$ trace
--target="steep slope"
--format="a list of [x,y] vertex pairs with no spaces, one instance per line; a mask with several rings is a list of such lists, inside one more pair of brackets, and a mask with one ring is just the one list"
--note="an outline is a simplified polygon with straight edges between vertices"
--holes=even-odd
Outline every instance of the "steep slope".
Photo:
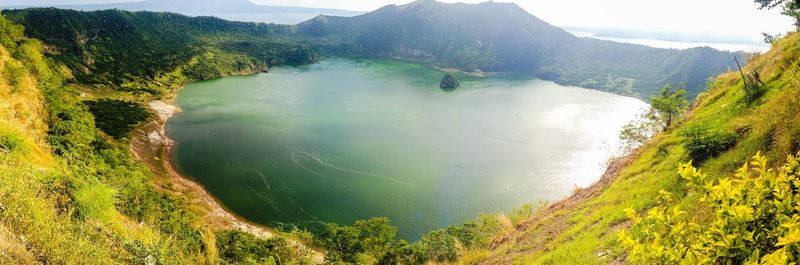
[[688,146],[721,135],[734,135],[735,142],[722,152],[704,161],[694,161],[711,180],[734,174],[738,168],[759,151],[774,165],[782,164],[788,155],[796,154],[800,149],[800,70],[796,60],[800,54],[800,34],[794,33],[775,43],[773,49],[767,53],[753,58],[745,68],[745,73],[758,72],[764,81],[762,96],[748,101],[739,72],[720,75],[711,82],[709,90],[699,95],[691,111],[685,114],[677,124],[668,131],[660,134],[630,155],[615,162],[599,183],[590,188],[578,191],[572,197],[544,208],[527,221],[516,227],[515,231],[495,240],[491,251],[467,256],[461,263],[498,264],[518,263],[529,264],[589,264],[616,263],[626,260],[627,252],[617,239],[617,232],[628,229],[631,223],[624,212],[628,207],[642,214],[658,203],[659,190],[672,192],[673,204],[688,212],[688,218],[700,223],[708,222],[715,213],[710,211],[707,202],[700,201],[701,195],[692,191],[677,173],[679,164],[693,160]]
[[[49,8],[3,11],[11,20],[25,26],[27,35],[42,40],[47,46],[46,53],[70,68],[79,82],[132,91],[163,93],[170,83],[180,83],[239,72],[249,72],[266,71],[269,65],[286,63],[299,64],[313,62],[315,57],[309,46],[303,42],[287,39],[295,30],[290,26],[235,22],[209,17],[193,18],[176,14],[112,10],[85,12]],[[171,73],[178,67],[193,63],[204,68],[190,67],[180,71],[189,80],[171,80]]]
[[[71,77],[69,69],[44,56],[45,44],[23,36],[24,29],[0,16],[0,184],[0,264],[198,264],[235,263],[244,255],[254,256],[258,249],[268,249],[249,259],[262,262],[281,258],[303,264],[312,263],[308,250],[293,244],[282,235],[264,239],[227,227],[213,226],[201,218],[204,205],[191,205],[187,199],[165,187],[157,187],[154,183],[156,176],[131,156],[127,141],[115,139],[100,131],[89,107],[99,95],[86,84],[64,84]],[[111,91],[104,94],[115,102],[136,98],[126,93]],[[132,109],[142,109],[138,104],[128,102],[122,105]],[[115,113],[123,121],[128,113]]]
[[[78,221],[72,216],[79,204],[85,205],[89,202],[70,197],[67,192],[62,193],[62,189],[76,190],[96,186],[88,179],[83,179],[82,170],[65,166],[63,160],[53,156],[49,144],[52,139],[48,132],[57,129],[51,126],[50,108],[46,97],[56,95],[43,92],[60,88],[61,77],[59,73],[53,71],[40,53],[41,46],[40,42],[22,37],[22,28],[7,22],[4,18],[0,17],[0,77],[0,135],[0,197],[0,245],[4,254],[9,250],[10,256],[0,254],[0,263],[17,263],[32,264],[36,262],[53,263],[63,263],[110,262],[116,249],[120,251],[119,259],[127,259],[130,255],[121,244],[110,243],[109,238],[116,236],[130,240],[145,240],[148,247],[153,246],[153,228],[148,225],[136,228],[134,223],[124,218],[117,218],[118,211],[108,211],[106,202],[96,202],[99,211],[116,217],[100,222],[89,216],[88,212],[80,211],[79,215],[84,216],[86,221]],[[76,185],[70,188],[67,183]],[[122,233],[125,228],[128,232]]]
[[[396,238],[396,230],[385,217],[359,221],[353,226],[327,224],[325,234],[312,236],[306,232],[275,232],[269,237],[237,222],[230,224],[216,217],[231,215],[202,197],[206,193],[201,189],[191,189],[189,181],[171,176],[164,163],[165,151],[142,143],[154,141],[150,134],[163,129],[155,114],[147,115],[142,103],[163,103],[155,100],[170,100],[174,91],[186,82],[235,74],[250,74],[253,57],[236,55],[229,46],[214,49],[213,44],[233,36],[242,37],[229,32],[247,31],[253,27],[223,29],[208,30],[203,18],[191,19],[179,15],[148,14],[155,20],[177,16],[176,26],[206,37],[195,48],[205,52],[185,61],[176,61],[157,70],[154,77],[136,67],[115,72],[108,69],[94,68],[84,73],[72,74],[83,69],[83,61],[76,63],[71,60],[83,53],[95,56],[108,53],[104,60],[110,62],[141,55],[150,60],[159,59],[141,49],[146,32],[133,32],[133,36],[112,39],[113,33],[87,41],[75,40],[88,28],[106,31],[106,27],[117,30],[115,24],[143,14],[117,11],[82,13],[49,9],[14,11],[15,18],[35,27],[24,30],[0,17],[1,25],[15,29],[7,45],[30,41],[34,46],[9,53],[22,58],[39,58],[44,68],[31,71],[38,74],[53,73],[38,80],[49,81],[33,95],[3,98],[0,103],[13,102],[42,103],[46,111],[39,116],[32,116],[11,112],[9,118],[27,117],[44,117],[42,152],[45,158],[55,160],[57,173],[49,174],[40,167],[20,165],[37,161],[26,157],[11,160],[10,171],[1,166],[3,183],[0,187],[0,216],[5,223],[0,223],[0,258],[9,263],[23,263],[32,258],[49,263],[84,264],[88,263],[225,264],[257,263],[262,264],[306,264],[320,262],[321,254],[299,244],[297,238],[326,247],[328,260],[362,264],[369,262],[420,264],[430,261],[447,261],[455,259],[458,249],[484,249],[495,231],[509,227],[512,222],[492,215],[432,232],[413,244]],[[67,34],[47,29],[45,23],[31,22],[34,13],[39,13],[38,19],[47,19],[76,27],[63,26]],[[7,150],[26,150],[15,133],[2,143],[1,159]],[[48,40],[43,43],[23,37],[23,31],[39,35]],[[287,62],[294,60],[293,53],[284,53],[273,62]],[[4,66],[3,70],[18,76],[16,68]],[[267,49],[283,50],[281,45],[266,45]],[[169,28],[170,22],[150,21]],[[111,77],[121,77],[126,83],[119,84]],[[177,23],[190,20],[190,27]],[[23,131],[17,135],[38,135]],[[101,243],[86,246],[94,240]],[[51,57],[42,57],[44,50]]]
[[[33,260],[46,263],[185,263],[235,263],[253,260],[264,263],[289,257],[306,263],[308,257],[298,256],[284,239],[263,240],[235,231],[213,231],[200,217],[201,213],[183,197],[169,192],[169,186],[153,186],[155,175],[130,155],[128,139],[117,139],[97,129],[96,120],[108,120],[86,106],[101,98],[127,106],[170,95],[171,90],[188,81],[262,70],[273,63],[306,62],[315,55],[294,27],[241,24],[206,18],[190,19],[179,15],[107,11],[87,13],[43,9],[9,12],[14,19],[31,27],[24,31],[43,39],[43,43],[23,36],[23,29],[0,19],[0,142],[0,253],[0,263],[23,263]],[[630,226],[623,209],[631,207],[640,213],[654,205],[660,189],[674,192],[677,201],[701,221],[709,215],[675,174],[677,163],[688,161],[689,131],[718,131],[736,134],[736,146],[704,162],[701,168],[713,177],[728,175],[759,150],[775,162],[800,149],[800,118],[797,65],[800,36],[794,34],[778,42],[772,52],[754,59],[744,71],[758,71],[765,82],[766,93],[754,101],[747,101],[738,73],[723,74],[712,83],[710,92],[702,94],[691,111],[668,132],[660,135],[630,156],[613,165],[600,184],[544,209],[528,220],[525,207],[510,218],[486,216],[460,226],[434,231],[412,244],[392,239],[391,229],[381,220],[356,223],[355,228],[331,225],[337,237],[323,238],[348,260],[396,262],[414,264],[430,261],[447,262],[462,256],[461,263],[549,263],[581,264],[608,263],[624,260],[626,253],[615,240],[615,232]],[[326,34],[303,32],[329,42],[316,48],[339,54],[362,53],[364,48],[348,27],[340,33]],[[677,75],[689,75],[706,68],[678,67],[704,60],[705,54],[695,57],[668,50],[659,50],[659,69]],[[646,59],[651,48],[602,42],[575,48],[546,62],[568,63],[570,57],[587,50],[605,44],[618,47],[616,56],[631,54],[630,46],[642,50],[630,62]],[[362,231],[378,227],[381,242]],[[109,68],[130,63],[137,67],[114,69]],[[161,48],[174,49],[175,54],[159,53]],[[605,61],[619,58],[606,54],[599,58]],[[51,30],[45,21],[51,21],[60,30]],[[438,45],[422,39],[424,45]],[[363,27],[368,29],[374,26],[364,22]],[[605,72],[593,68],[598,76]]]
[[448,4],[427,0],[400,6],[391,5],[361,16],[351,18],[322,16],[300,25],[300,30],[308,35],[338,40],[374,55],[433,61],[444,66],[455,66],[469,71],[478,70],[531,72],[542,64],[548,55],[557,51],[560,45],[575,38],[567,32],[552,26],[527,13],[516,5],[511,4],[485,3],[476,5],[468,4]]
[[[375,56],[410,59],[471,71],[518,72],[569,85],[575,85],[645,98],[667,84],[684,84],[692,96],[703,89],[707,77],[728,70],[735,54],[704,48],[685,50],[669,50],[576,37],[529,14],[514,4],[488,2],[480,4],[448,4],[427,0],[400,6],[390,6],[356,17],[337,17],[321,16],[296,26],[290,26],[232,22],[207,17],[193,18],[172,14],[112,10],[85,12],[51,9],[34,9],[5,11],[10,19],[26,26],[28,34],[43,41],[50,47],[47,51],[68,65],[80,81],[131,90],[164,91],[159,87],[144,87],[194,58],[206,64],[211,63],[202,56],[210,52],[223,70],[235,71],[267,69],[268,65],[286,63],[307,63],[315,60],[319,54],[339,56]],[[214,73],[186,73],[201,79]],[[132,52],[117,52],[124,47]],[[233,62],[246,62],[243,66]]]
[[458,68],[468,71],[519,72],[562,83],[643,97],[653,94],[666,84],[685,84],[691,95],[695,95],[704,88],[707,77],[726,71],[732,65],[734,54],[705,48],[682,50],[659,49],[636,45],[576,37],[533,16],[515,4],[490,2],[478,4],[449,4],[428,0],[421,0],[405,5],[391,5],[363,15],[354,17],[339,17],[321,16],[299,25],[299,32],[319,39],[314,44],[325,51],[335,54],[354,54],[389,57],[396,57],[433,63],[441,66]]

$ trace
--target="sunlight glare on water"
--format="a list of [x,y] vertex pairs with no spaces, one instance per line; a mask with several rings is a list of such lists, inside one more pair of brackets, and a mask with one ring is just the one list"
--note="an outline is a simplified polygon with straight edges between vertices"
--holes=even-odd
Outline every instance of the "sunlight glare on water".
[[424,65],[385,60],[364,60],[330,59],[310,66],[272,68],[269,74],[227,78],[191,84],[179,92],[178,104],[184,110],[169,121],[168,132],[177,143],[173,155],[177,169],[203,185],[232,211],[252,221],[272,225],[284,222],[313,228],[323,222],[351,223],[355,220],[386,215],[399,227],[401,237],[413,240],[426,231],[465,221],[481,213],[507,211],[523,204],[558,199],[570,194],[575,187],[587,187],[599,178],[609,157],[618,147],[618,132],[622,125],[635,117],[647,105],[640,100],[587,89],[561,86],[550,82],[516,76],[500,75],[483,78],[460,76],[462,88],[446,93],[437,87],[443,73]]

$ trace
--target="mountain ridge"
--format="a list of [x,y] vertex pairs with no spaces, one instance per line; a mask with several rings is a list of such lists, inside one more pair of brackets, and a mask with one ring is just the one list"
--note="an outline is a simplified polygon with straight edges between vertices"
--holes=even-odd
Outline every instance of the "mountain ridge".
[[0,6],[0,9],[20,9],[36,7],[54,7],[64,9],[91,11],[110,9],[118,9],[134,11],[172,12],[185,14],[202,13],[218,13],[222,14],[249,13],[306,13],[317,12],[321,14],[326,14],[348,16],[361,14],[362,12],[337,9],[283,6],[265,5],[256,4],[246,0],[233,0],[229,1],[217,0],[196,1],[186,0],[145,0],[143,1],[106,4],[82,4],[58,5],[7,6],[7,7]]
[[[211,231],[195,213],[197,206],[170,192],[170,186],[153,186],[158,175],[148,170],[130,154],[130,140],[110,138],[95,126],[96,116],[84,105],[99,98],[140,103],[154,98],[167,97],[182,83],[285,63],[293,57],[305,57],[297,63],[313,61],[294,27],[273,27],[159,13],[112,11],[87,13],[46,9],[26,11],[53,21],[27,21],[23,10],[9,13],[14,20],[29,27],[25,29],[0,17],[0,97],[5,104],[0,104],[0,200],[0,253],[0,263],[19,264],[51,263],[224,264],[292,262],[310,264],[283,240],[263,239],[232,230]],[[709,82],[709,90],[700,93],[690,112],[678,119],[673,127],[655,137],[620,163],[613,163],[607,177],[591,188],[577,191],[572,199],[535,210],[529,207],[498,218],[484,216],[461,225],[432,232],[417,243],[386,243],[393,233],[384,220],[359,222],[354,226],[331,226],[337,236],[327,241],[342,247],[328,252],[363,263],[420,264],[427,262],[456,262],[464,264],[616,264],[625,262],[630,251],[620,245],[617,232],[628,230],[633,222],[625,214],[626,208],[637,214],[657,206],[664,190],[673,193],[674,204],[689,212],[688,218],[706,222],[713,213],[676,172],[678,164],[691,160],[687,145],[718,132],[735,137],[734,145],[710,158],[699,167],[713,180],[733,173],[754,154],[760,152],[771,161],[779,161],[800,150],[800,70],[796,61],[800,52],[800,35],[793,33],[777,41],[770,52],[757,56],[744,66],[745,73],[757,73],[763,81],[763,95],[750,99],[744,82],[738,72],[721,74]],[[164,60],[164,54],[150,54],[152,47],[139,45],[174,29],[146,32],[154,28],[178,25],[208,39],[180,47],[188,58],[151,69],[141,63],[134,69],[89,71],[82,79],[71,75],[68,69],[81,70],[71,59],[103,59],[110,64],[139,56],[151,60]],[[693,59],[668,50],[656,50],[666,54],[672,65],[690,64]],[[278,31],[283,39],[254,40],[251,35]],[[245,48],[253,46],[274,49],[266,54]],[[118,77],[134,86],[123,86],[107,76]],[[70,31],[49,30],[60,23]],[[169,87],[156,91],[147,90],[151,85],[159,88],[166,83]],[[619,54],[604,54],[610,60]],[[653,50],[637,48],[642,54]],[[233,43],[229,38],[246,38]],[[29,37],[34,34],[43,38],[38,40]],[[110,40],[123,35],[131,38]],[[714,51],[700,49],[689,52]]]
[[[516,72],[527,74],[566,85],[574,85],[645,98],[655,93],[663,86],[684,84],[692,97],[702,90],[708,77],[729,70],[733,65],[734,53],[702,48],[682,50],[653,48],[645,46],[577,37],[536,17],[513,3],[484,2],[479,4],[445,3],[429,0],[422,0],[403,5],[389,5],[362,15],[351,17],[320,16],[297,25],[299,33],[316,38],[315,43],[319,50],[332,54],[351,54],[416,60],[467,71]],[[693,69],[690,73],[684,69]]]

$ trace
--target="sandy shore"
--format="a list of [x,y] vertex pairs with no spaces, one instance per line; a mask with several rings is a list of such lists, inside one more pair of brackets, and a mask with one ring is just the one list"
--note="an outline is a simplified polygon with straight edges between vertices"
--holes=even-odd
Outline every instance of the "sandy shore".
[[446,68],[431,64],[430,66],[440,71],[450,74],[463,74],[475,77],[484,78],[486,78],[489,74],[488,73],[477,70],[473,72],[467,72],[454,68]]
[[[214,231],[229,229],[234,229],[249,233],[261,238],[267,238],[275,236],[276,232],[271,228],[249,222],[225,209],[220,202],[201,185],[186,177],[176,171],[171,158],[171,153],[174,143],[166,134],[165,127],[168,119],[180,111],[178,107],[174,105],[174,98],[150,102],[146,105],[158,116],[144,125],[139,126],[132,136],[130,148],[135,157],[145,163],[156,176],[154,184],[160,191],[177,193],[186,198],[189,202],[202,216],[203,224]],[[298,251],[308,251],[313,253],[314,261],[321,264],[324,260],[324,254],[322,250],[310,248],[298,241],[291,242]]]

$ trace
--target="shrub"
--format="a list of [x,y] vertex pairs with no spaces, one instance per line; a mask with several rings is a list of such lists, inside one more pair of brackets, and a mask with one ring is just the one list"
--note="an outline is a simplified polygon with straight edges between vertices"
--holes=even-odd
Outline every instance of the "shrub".
[[449,234],[447,230],[437,230],[427,234],[414,244],[414,252],[425,260],[425,259],[437,262],[453,261],[458,257],[457,244],[456,238],[450,234]]
[[711,219],[701,223],[691,221],[686,212],[676,207],[665,206],[671,202],[671,194],[661,191],[660,205],[652,208],[641,218],[633,209],[627,209],[629,218],[634,222],[629,232],[619,234],[620,242],[629,249],[629,260],[636,263],[651,264],[796,264],[800,259],[800,206],[800,162],[796,156],[789,156],[786,163],[778,170],[768,168],[766,159],[758,153],[750,162],[744,164],[734,176],[712,181],[689,163],[679,166],[678,175],[689,183],[689,187],[701,193],[701,201],[711,208]]
[[87,101],[86,103],[89,107],[90,112],[95,116],[95,124],[97,128],[116,139],[120,139],[124,138],[133,130],[134,126],[146,120],[150,117],[150,113],[143,107],[136,103],[107,99],[100,99],[93,101]]
[[12,135],[0,135],[0,153],[8,153],[12,152],[16,150],[22,146],[22,141],[16,137]]
[[275,237],[267,239],[260,239],[251,234],[235,230],[226,230],[217,234],[217,245],[221,264],[276,264],[280,261],[287,261],[292,260],[294,250],[287,240],[281,237]]
[[342,226],[335,224],[328,224],[325,231],[321,236],[322,243],[328,251],[328,259],[333,261],[356,262],[357,257],[361,254],[366,254],[377,258],[381,258],[391,249],[396,242],[395,237],[397,231],[397,227],[391,226],[388,218],[383,217],[357,221],[353,226]]
[[744,98],[747,103],[750,104],[754,102],[763,95],[766,91],[765,85],[763,81],[761,80],[760,75],[758,71],[754,71],[750,73],[749,72],[746,76],[744,87],[745,96]]
[[97,219],[104,220],[112,215],[115,210],[116,197],[117,193],[115,189],[102,184],[89,184],[78,188],[73,195],[75,200],[79,215],[85,219]]
[[737,135],[732,132],[725,132],[712,129],[705,126],[695,126],[685,129],[687,130],[682,133],[686,140],[685,147],[691,158],[695,163],[699,164],[710,158],[714,157],[731,148],[735,145]]
[[[336,224],[328,224],[325,232],[320,235],[318,243],[327,249],[327,260],[334,263],[341,262],[361,264],[365,263],[394,264],[424,264],[429,261],[440,262],[452,262],[462,255],[471,251],[488,248],[494,235],[503,230],[503,226],[497,215],[486,215],[479,216],[476,220],[466,222],[462,225],[455,225],[428,233],[412,244],[395,238],[396,228],[391,225],[388,218],[375,218],[357,221],[353,226],[344,226]],[[534,206],[526,205],[514,211],[513,215],[521,219],[532,214]]]
[[11,87],[11,92],[14,93],[18,91],[22,80],[27,74],[26,69],[22,65],[14,61],[10,61],[5,63],[4,75],[6,78],[8,83]]
[[682,88],[672,91],[668,85],[663,87],[659,95],[655,95],[650,97],[651,112],[655,114],[653,115],[660,124],[663,124],[663,129],[668,130],[674,121],[688,107],[688,102],[685,98],[686,90]]

